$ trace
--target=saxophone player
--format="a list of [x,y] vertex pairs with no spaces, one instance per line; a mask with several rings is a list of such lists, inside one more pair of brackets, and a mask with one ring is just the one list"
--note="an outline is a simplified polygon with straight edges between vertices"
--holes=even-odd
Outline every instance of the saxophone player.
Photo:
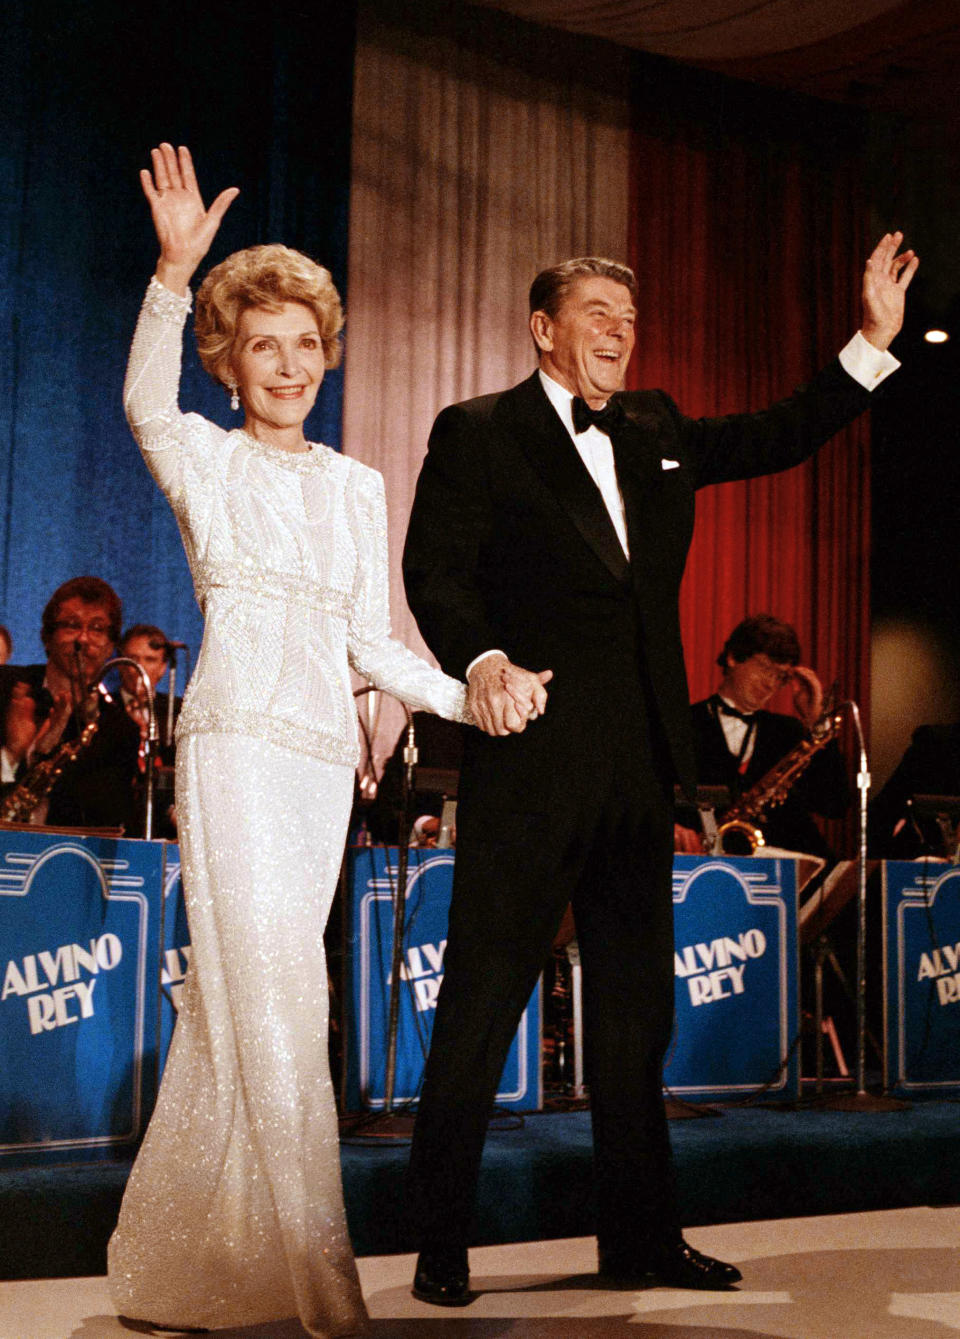
[[0,671],[0,720],[3,726],[2,751],[2,778],[6,788],[20,783],[35,765],[75,739],[93,719],[97,728],[82,752],[66,767],[29,821],[56,827],[122,827],[130,831],[135,819],[133,782],[137,774],[139,731],[121,703],[89,691],[107,660],[113,656],[120,635],[122,608],[116,592],[100,578],[84,576],[66,582],[53,593],[42,614],[41,638],[46,655],[45,663],[21,666],[4,665]]
[[[755,614],[741,621],[729,634],[716,660],[722,674],[716,693],[692,706],[699,784],[729,787],[734,803],[807,738],[823,714],[823,690],[815,671],[800,664],[800,644],[794,627],[768,614]],[[835,739],[817,752],[790,790],[785,801],[765,815],[762,826],[765,845],[829,858],[832,854],[813,816],[841,818],[852,801],[845,760]],[[771,712],[766,707],[777,692],[787,684],[793,689],[794,715]],[[676,844],[682,849],[693,850],[688,831],[681,829]]]

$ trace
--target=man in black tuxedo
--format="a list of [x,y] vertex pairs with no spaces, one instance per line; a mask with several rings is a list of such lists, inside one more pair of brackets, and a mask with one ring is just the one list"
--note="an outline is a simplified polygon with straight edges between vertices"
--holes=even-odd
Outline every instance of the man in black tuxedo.
[[[801,665],[798,635],[790,625],[767,614],[757,614],[744,619],[732,630],[716,660],[724,673],[716,693],[691,707],[699,785],[726,786],[735,802],[805,739],[823,714],[823,692],[819,679],[812,669]],[[846,812],[851,799],[844,758],[835,739],[818,751],[780,806],[771,809],[761,825],[766,845],[830,858],[831,851],[812,814],[838,819]],[[764,709],[777,690],[787,683],[793,686],[796,717]]]
[[637,287],[629,268],[587,257],[540,273],[530,288],[530,323],[540,369],[513,389],[446,408],[436,420],[416,492],[404,557],[408,600],[427,643],[447,672],[468,678],[470,710],[482,731],[467,731],[459,791],[457,860],[442,984],[411,1156],[407,1206],[421,1246],[413,1294],[426,1301],[454,1306],[470,1300],[466,1247],[486,1125],[510,1041],[567,904],[572,901],[583,966],[585,1043],[595,1149],[600,1272],[616,1280],[711,1288],[732,1286],[740,1272],[689,1248],[680,1233],[660,1076],[673,1010],[672,787],[693,787],[695,771],[677,598],[693,524],[695,490],[703,485],[772,472],[799,463],[868,404],[868,390],[894,361],[884,351],[902,323],[904,291],[918,263],[897,234],[883,238],[866,265],[863,332],[805,390],[761,413],[693,422],[659,390],[617,395],[635,342]]
[[60,827],[121,827],[129,831],[135,820],[133,783],[137,773],[139,732],[120,702],[101,692],[86,691],[112,656],[120,635],[122,611],[118,595],[100,578],[84,576],[67,581],[53,593],[42,615],[41,637],[47,656],[46,663],[23,666],[3,666],[0,678],[0,719],[3,723],[3,765],[5,782],[18,782],[35,765],[77,737],[86,724],[95,719],[98,726],[90,742],[74,761],[68,763],[47,797],[29,821]]

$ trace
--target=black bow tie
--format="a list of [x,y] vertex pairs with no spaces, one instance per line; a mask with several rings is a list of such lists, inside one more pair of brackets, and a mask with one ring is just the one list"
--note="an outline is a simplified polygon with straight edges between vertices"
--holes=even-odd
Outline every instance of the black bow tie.
[[600,409],[593,410],[581,397],[575,396],[572,402],[573,425],[576,433],[584,432],[591,426],[595,426],[608,435],[623,422],[623,410],[619,401],[611,399]]
[[749,724],[755,717],[755,712],[744,712],[733,706],[718,696],[715,699],[718,711],[725,715],[741,720]]

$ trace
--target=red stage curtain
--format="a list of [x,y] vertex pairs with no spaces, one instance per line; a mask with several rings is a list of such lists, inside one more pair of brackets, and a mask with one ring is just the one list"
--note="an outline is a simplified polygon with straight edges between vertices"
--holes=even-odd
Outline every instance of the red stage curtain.
[[[839,350],[859,325],[859,286],[868,233],[860,198],[860,132],[847,113],[694,73],[668,77],[657,62],[638,61],[633,97],[630,252],[640,283],[638,347],[628,384],[667,389],[686,413],[698,416],[757,408],[788,393]],[[715,657],[731,627],[748,613],[770,612],[796,626],[805,657],[827,686],[836,678],[842,696],[867,702],[869,651],[869,426],[863,418],[827,445],[813,461],[782,475],[704,490],[698,497],[697,523],[681,596],[681,615],[692,701],[710,694],[718,679]],[[782,694],[773,708],[790,710],[789,695]]]

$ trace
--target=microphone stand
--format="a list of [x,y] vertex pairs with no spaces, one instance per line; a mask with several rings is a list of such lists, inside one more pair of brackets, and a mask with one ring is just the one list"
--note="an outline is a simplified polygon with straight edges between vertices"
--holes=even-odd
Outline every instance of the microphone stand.
[[73,645],[74,674],[71,680],[72,713],[78,738],[88,721],[84,718],[86,701],[96,684],[87,685],[83,668],[81,644],[78,639]]
[[[402,956],[409,860],[410,802],[415,789],[414,780],[418,757],[413,720],[410,710],[401,702],[406,718],[407,739],[403,754],[404,768],[401,785],[401,803],[398,828],[398,861],[394,903],[387,1039],[387,1047],[383,1111],[376,1113],[364,1114],[351,1120],[347,1128],[350,1135],[361,1138],[374,1136],[378,1125],[387,1121],[382,1137],[403,1140],[409,1132],[394,1128],[388,1119],[393,1116],[399,1020]],[[354,691],[354,698],[381,692],[371,683]],[[372,754],[369,736],[367,742],[369,760],[372,769]]]
[[398,833],[398,865],[394,912],[388,1024],[388,1039],[385,1077],[384,1110],[389,1116],[393,1110],[399,1021],[400,983],[408,867],[410,815],[410,798],[414,790],[414,775],[418,757],[413,720],[409,709],[404,705],[407,722],[407,741],[403,752],[404,768],[402,780],[400,817]]
[[99,685],[108,670],[121,666],[129,666],[136,670],[146,691],[148,712],[148,733],[143,745],[143,753],[145,768],[145,815],[144,836],[146,840],[152,840],[155,796],[155,781],[154,760],[158,750],[159,740],[154,700],[154,690],[148,674],[138,662],[130,657],[118,656],[108,661],[102,666],[98,677],[93,686]]
[[856,1091],[840,1094],[818,1104],[827,1109],[875,1112],[909,1109],[910,1104],[881,1094],[869,1094],[866,1088],[866,977],[867,887],[867,799],[871,781],[861,718],[857,703],[851,700],[845,703],[850,709],[857,736],[859,751],[859,767],[857,778],[859,801],[859,834],[857,859],[858,881],[857,970],[856,994],[857,1008],[857,1040]]
[[177,673],[177,662],[176,658],[177,648],[169,643],[168,648],[170,657],[168,675],[168,696],[166,716],[164,726],[163,748],[168,749],[173,740],[175,694]]

